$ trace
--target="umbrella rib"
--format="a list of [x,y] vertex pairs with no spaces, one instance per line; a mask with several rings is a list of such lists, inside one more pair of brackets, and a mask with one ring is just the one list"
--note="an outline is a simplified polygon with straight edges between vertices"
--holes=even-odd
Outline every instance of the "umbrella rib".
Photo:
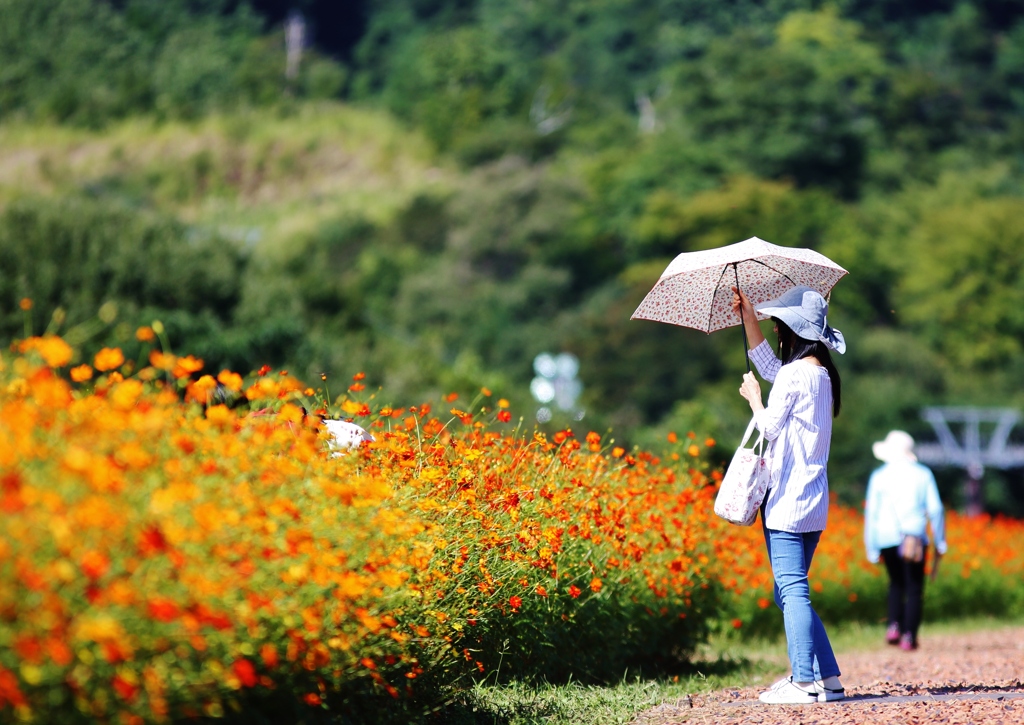
[[707,325],[707,329],[710,330],[711,326],[711,320],[714,314],[714,297],[721,284],[727,270],[730,265],[731,264],[735,267],[735,263],[726,263],[723,267],[719,280],[712,291],[712,297]]
[[793,284],[796,285],[795,281],[786,274],[780,270],[776,268],[757,259],[748,259],[743,261],[756,263],[761,265],[781,275]]

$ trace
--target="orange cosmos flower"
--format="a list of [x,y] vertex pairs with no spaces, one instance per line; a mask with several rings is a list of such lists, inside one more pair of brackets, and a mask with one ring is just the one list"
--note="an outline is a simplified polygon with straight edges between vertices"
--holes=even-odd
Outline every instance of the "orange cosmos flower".
[[155,368],[168,371],[175,367],[177,359],[173,354],[166,353],[156,350],[150,351],[149,360],[150,364]]
[[33,305],[33,302],[30,298],[26,297],[20,300],[19,305],[20,309],[24,311],[28,311],[32,309]]
[[93,366],[99,371],[104,372],[115,369],[124,363],[124,357],[120,348],[111,348],[103,347],[95,356]]
[[229,389],[235,392],[241,392],[243,385],[243,378],[238,374],[224,368],[217,376],[217,381],[219,382]]
[[690,445],[687,450],[687,453],[692,457],[697,457],[700,452],[698,446],[694,445]]
[[668,442],[672,443],[676,443],[678,441],[678,437],[676,433],[674,432],[669,432],[667,436],[667,438]]
[[63,339],[54,336],[28,338],[20,343],[18,351],[25,353],[31,350],[38,352],[48,366],[52,368],[63,367],[69,363],[73,355],[73,350]]
[[366,377],[364,372],[358,372],[352,377],[353,381],[358,381],[362,380]]
[[175,378],[181,378],[187,377],[193,373],[202,369],[204,364],[202,360],[190,355],[183,358],[179,358],[172,372]]
[[93,374],[92,368],[88,364],[83,364],[70,369],[70,378],[75,382],[83,382],[92,378]]
[[612,456],[615,458],[621,458],[625,453],[625,449],[621,447],[615,446],[612,451]]
[[186,390],[186,400],[191,400],[203,404],[208,402],[211,394],[216,389],[217,383],[215,379],[210,375],[203,375],[196,381],[189,384]]
[[600,578],[594,577],[590,583],[589,587],[592,591],[596,593],[601,591],[603,584]]
[[548,594],[544,586],[538,585],[535,591],[537,595],[543,597],[547,597]]
[[500,398],[497,404],[499,408],[506,408],[510,407],[510,402],[506,399],[502,398],[501,400]]
[[[135,406],[136,402],[141,396],[143,392],[143,385],[139,380],[130,379],[126,381],[119,380],[110,397],[111,402],[114,407],[121,410],[128,410]],[[113,373],[110,379],[120,378],[120,373]]]
[[137,340],[141,342],[148,342],[155,339],[155,333],[152,327],[148,326],[141,326],[136,331],[135,335]]
[[716,443],[715,439],[711,438],[707,438],[704,443],[706,447],[710,448],[715,446],[717,444]]

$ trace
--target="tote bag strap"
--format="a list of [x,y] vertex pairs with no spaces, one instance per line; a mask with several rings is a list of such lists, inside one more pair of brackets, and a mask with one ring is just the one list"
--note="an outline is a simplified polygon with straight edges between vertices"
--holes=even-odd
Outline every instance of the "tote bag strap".
[[[756,419],[753,416],[747,427],[741,442],[738,448],[744,448],[747,444],[756,426]],[[764,442],[764,435],[763,431],[758,430],[758,437],[754,444],[753,449],[756,450],[759,456],[763,456]]]

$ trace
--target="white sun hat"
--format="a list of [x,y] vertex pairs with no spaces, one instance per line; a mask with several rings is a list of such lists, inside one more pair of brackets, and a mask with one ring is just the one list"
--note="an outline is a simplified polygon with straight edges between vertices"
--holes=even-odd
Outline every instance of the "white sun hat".
[[899,462],[916,462],[918,457],[912,452],[916,441],[907,433],[900,430],[891,430],[884,440],[876,442],[872,445],[873,456],[886,463]]

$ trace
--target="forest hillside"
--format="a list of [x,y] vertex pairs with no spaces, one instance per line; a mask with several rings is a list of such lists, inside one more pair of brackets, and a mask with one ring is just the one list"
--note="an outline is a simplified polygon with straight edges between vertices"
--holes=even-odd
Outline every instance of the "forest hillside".
[[[672,256],[758,236],[776,244],[815,248],[851,271],[833,292],[830,322],[844,332],[850,351],[837,361],[843,377],[843,412],[836,422],[829,481],[844,499],[858,501],[873,463],[869,445],[895,426],[932,439],[919,409],[936,404],[1022,407],[1024,395],[1024,5],[1006,0],[943,2],[744,0],[710,3],[693,0],[382,0],[351,3],[348,15],[324,2],[250,3],[219,0],[0,0],[0,335],[6,343],[31,331],[74,330],[87,353],[115,343],[131,355],[136,326],[161,320],[174,347],[202,356],[210,369],[253,370],[266,363],[339,389],[357,371],[396,406],[490,387],[532,417],[531,381],[537,354],[570,352],[579,359],[580,398],[541,426],[607,432],[623,443],[658,450],[670,431],[716,437],[727,455],[749,414],[737,390],[745,366],[739,328],[712,334],[628,318]],[[1024,514],[1021,471],[986,471],[985,494],[988,509]],[[308,41],[290,72],[284,22],[290,9],[305,13]],[[959,506],[961,471],[939,471],[944,497]]]

